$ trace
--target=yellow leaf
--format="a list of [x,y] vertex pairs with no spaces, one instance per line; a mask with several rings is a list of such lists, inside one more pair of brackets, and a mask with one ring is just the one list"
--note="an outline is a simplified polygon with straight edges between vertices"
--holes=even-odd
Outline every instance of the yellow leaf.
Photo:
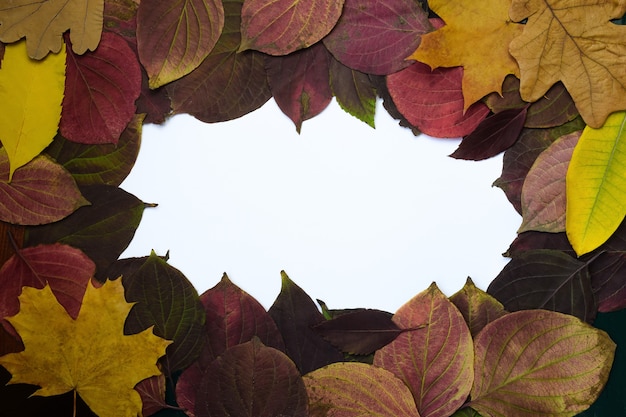
[[121,280],[107,281],[101,288],[96,288],[90,283],[87,287],[78,317],[74,321],[57,301],[48,285],[40,290],[24,286],[20,299],[20,313],[8,319],[22,338],[26,350],[0,357],[0,363],[13,375],[10,384],[26,383],[42,387],[32,395],[51,396],[75,390],[94,413],[101,417],[134,417],[141,413],[142,402],[138,392],[134,390],[135,385],[144,379],[161,373],[155,362],[165,353],[166,346],[172,343],[154,335],[151,328],[135,335],[124,335],[124,323],[132,304],[125,302]]
[[513,40],[510,45],[511,54],[518,60],[521,73],[520,94],[525,101],[534,102],[543,96],[555,82],[562,81],[575,102],[585,122],[592,127],[600,128],[610,113],[626,109],[626,27],[609,22],[626,14],[626,2],[619,0],[567,0],[512,0],[510,15],[513,22],[528,19],[522,35]]
[[52,54],[40,61],[31,60],[27,55],[24,41],[5,46],[5,53],[0,70],[0,141],[7,151],[10,163],[9,181],[16,169],[26,164],[50,144],[57,132],[61,114],[61,106],[63,98],[65,81],[65,65],[66,55],[64,46],[58,54]]
[[566,216],[566,232],[571,245],[579,256],[598,248],[614,233],[626,215],[626,112],[618,112],[609,116],[602,128],[596,129],[589,127],[585,128],[574,150],[566,176],[566,193],[567,197]]
[[50,52],[59,52],[63,44],[63,33],[70,29],[70,39],[72,43],[72,50],[78,54],[82,54],[88,50],[94,50],[98,45],[101,36],[103,21],[104,0],[42,0],[38,1],[24,0],[2,0],[0,4],[0,42],[11,43],[25,37],[29,56],[34,59],[42,59]]
[[522,33],[523,25],[512,23],[508,15],[510,0],[485,0],[481,1],[443,0],[433,0],[428,2],[430,8],[445,21],[445,26],[430,33],[422,35],[419,47],[409,58],[428,64],[431,68],[463,66],[464,70],[462,84],[465,111],[472,104],[491,92],[501,93],[503,80],[509,74],[520,75],[517,63],[509,53],[508,44],[515,37]]

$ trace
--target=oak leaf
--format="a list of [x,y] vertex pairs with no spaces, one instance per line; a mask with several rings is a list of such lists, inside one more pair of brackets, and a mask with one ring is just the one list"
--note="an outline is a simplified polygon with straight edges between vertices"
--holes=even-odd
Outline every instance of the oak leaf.
[[[462,86],[465,111],[472,104],[491,92],[501,93],[503,81],[508,74],[519,76],[519,67],[506,47],[514,38],[522,33],[523,25],[512,23],[508,16],[510,0],[489,0],[478,2],[434,0],[428,2],[429,7],[447,24],[433,32],[422,35],[421,42],[418,48],[409,58],[428,64],[431,68],[463,66],[464,72]],[[471,38],[471,47],[468,47],[468,42]]]
[[581,0],[564,2],[560,0],[514,0],[511,5],[510,16],[512,20],[518,22],[528,19],[522,34],[510,43],[509,50],[519,63],[521,75],[520,94],[525,101],[534,102],[543,96],[553,84],[560,80],[566,87],[586,123],[593,128],[601,127],[609,114],[615,111],[626,109],[626,72],[624,68],[626,61],[626,27],[614,24],[609,21],[622,17],[626,12],[626,3],[619,0],[596,2]]
[[123,286],[119,280],[109,281],[97,289],[91,284],[87,286],[82,306],[75,321],[57,301],[48,284],[41,290],[25,287],[20,297],[21,310],[18,314],[8,319],[21,336],[26,350],[0,357],[0,363],[13,375],[10,384],[25,383],[41,386],[33,395],[52,396],[75,390],[94,413],[101,417],[135,416],[141,413],[142,403],[139,393],[133,389],[137,383],[146,378],[160,374],[156,361],[163,355],[169,342],[154,335],[151,328],[135,335],[123,335],[124,323],[132,304],[125,302]]

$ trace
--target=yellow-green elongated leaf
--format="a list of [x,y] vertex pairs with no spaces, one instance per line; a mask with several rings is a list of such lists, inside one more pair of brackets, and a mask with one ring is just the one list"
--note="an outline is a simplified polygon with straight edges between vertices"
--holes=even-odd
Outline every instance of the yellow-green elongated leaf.
[[571,245],[579,256],[594,250],[602,244],[614,233],[626,214],[626,112],[616,112],[609,116],[604,125],[597,129],[586,127],[583,132],[574,150],[566,176],[566,193],[567,197],[566,218],[566,232]]
[[7,151],[10,163],[9,181],[16,169],[28,163],[51,143],[57,131],[61,115],[61,107],[65,83],[65,66],[66,54],[64,45],[58,54],[50,54],[39,62],[28,57],[25,40],[17,43],[6,45],[5,53],[0,70],[0,140]]

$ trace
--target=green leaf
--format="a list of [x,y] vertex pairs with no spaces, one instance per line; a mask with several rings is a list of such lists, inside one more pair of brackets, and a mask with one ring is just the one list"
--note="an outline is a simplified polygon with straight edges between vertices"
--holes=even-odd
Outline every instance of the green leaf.
[[585,128],[573,153],[566,179],[567,195],[566,228],[568,239],[579,256],[594,250],[607,240],[615,231],[626,215],[626,112],[617,112],[610,115],[602,127],[596,129],[589,127]]

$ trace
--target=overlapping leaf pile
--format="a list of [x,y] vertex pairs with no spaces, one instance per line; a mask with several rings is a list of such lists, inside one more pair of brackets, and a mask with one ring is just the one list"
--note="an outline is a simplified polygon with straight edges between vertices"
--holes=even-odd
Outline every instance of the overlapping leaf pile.
[[[91,284],[122,276],[127,299],[134,307],[101,326],[115,329],[124,318],[124,333],[110,336],[116,343],[153,326],[154,334],[172,342],[158,365],[162,373],[135,386],[143,398],[144,416],[155,412],[196,415],[334,415],[335,411],[395,415],[573,415],[593,402],[605,381],[613,353],[607,337],[584,324],[626,307],[626,140],[626,37],[625,2],[572,0],[563,8],[558,0],[415,1],[411,0],[299,0],[295,2],[256,0],[197,0],[166,2],[159,0],[47,0],[38,4],[17,0],[0,5],[0,286],[1,354],[24,350],[27,360],[0,359],[16,381],[42,385],[40,393],[61,393],[60,385],[28,378],[24,363],[44,359],[26,328],[38,320],[30,307],[36,299],[51,310],[50,319],[66,331],[56,338],[86,338],[84,328],[100,328],[93,318],[93,297]],[[464,137],[452,158],[482,160],[504,152],[503,173],[495,182],[523,218],[518,237],[505,254],[512,259],[487,289],[501,304],[470,286],[448,300],[432,286],[393,315],[363,309],[325,321],[311,300],[288,280],[269,314],[226,279],[199,298],[184,276],[154,254],[145,259],[117,260],[132,238],[147,204],[118,187],[134,165],[140,147],[142,123],[162,123],[174,114],[187,113],[205,122],[224,122],[254,111],[272,97],[300,132],[303,122],[321,113],[334,97],[345,111],[374,127],[375,100],[382,97],[386,110],[405,127],[437,137]],[[26,398],[36,390],[19,384],[0,391],[9,416],[28,410],[50,410],[49,402]],[[93,402],[80,381],[64,377],[63,389],[80,394],[56,399],[82,413],[118,413]],[[126,387],[154,373],[155,352],[139,373],[122,383]],[[544,378],[563,378],[580,383],[539,388]],[[129,398],[129,415],[136,415],[137,397],[126,390],[119,398]],[[76,353],[60,351],[48,355],[67,359]],[[343,347],[348,355],[329,345],[325,338]],[[299,296],[298,310],[287,301]],[[340,313],[323,309],[328,319]],[[563,359],[573,366],[553,366]]]

